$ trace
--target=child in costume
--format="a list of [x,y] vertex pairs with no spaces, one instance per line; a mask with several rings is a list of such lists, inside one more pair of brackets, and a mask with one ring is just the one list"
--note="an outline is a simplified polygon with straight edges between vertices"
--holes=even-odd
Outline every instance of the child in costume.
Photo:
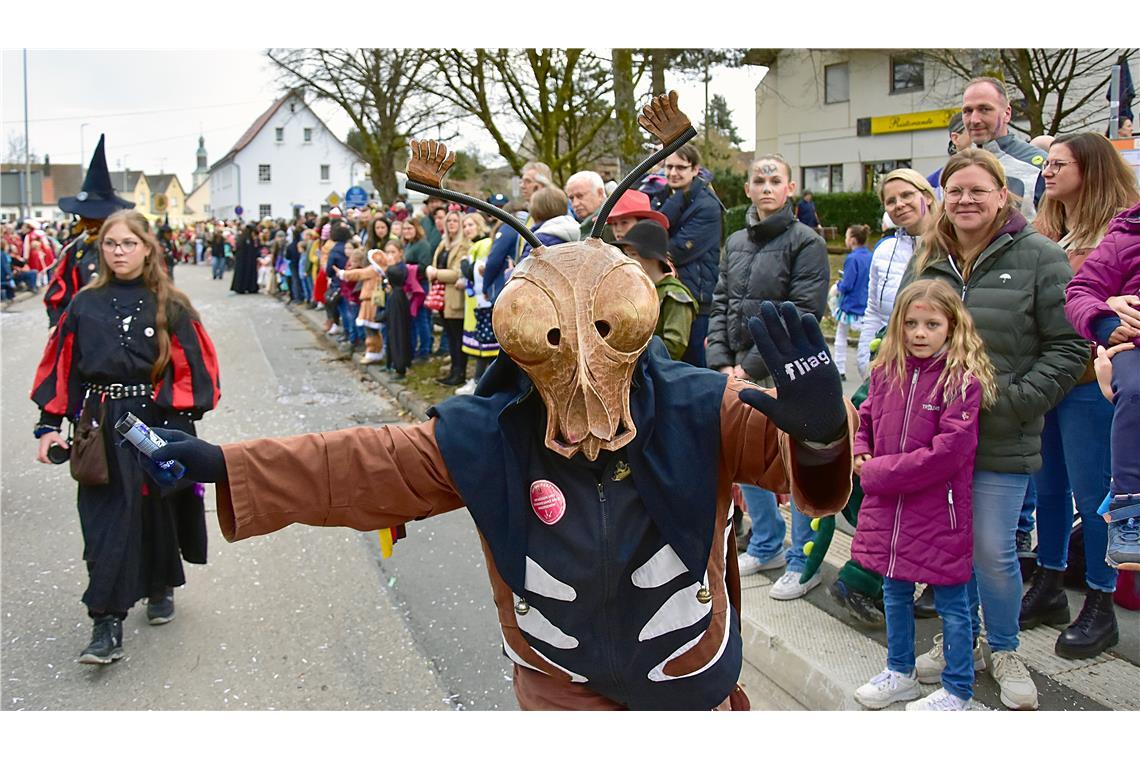
[[869,273],[871,253],[866,247],[870,227],[863,225],[852,225],[846,231],[845,242],[850,252],[845,259],[842,277],[836,284],[839,299],[834,316],[837,323],[833,355],[842,378],[846,380],[845,369],[848,331],[852,329],[858,332],[862,327],[863,316],[866,309],[869,283]]
[[366,258],[361,248],[357,247],[350,259],[351,268],[346,270],[336,269],[337,276],[354,287],[357,282],[363,283],[359,292],[359,311],[356,319],[357,325],[365,330],[365,353],[359,363],[367,365],[383,361],[383,344],[380,332],[381,325],[377,316],[377,305],[374,299],[375,292],[380,289],[384,252],[377,249],[369,250]]
[[698,312],[698,305],[690,290],[674,276],[668,261],[668,233],[664,227],[652,220],[643,220],[636,223],[615,246],[622,250],[639,264],[654,283],[659,302],[660,313],[654,334],[662,338],[672,359],[680,360],[687,349],[691,325]]
[[[1128,342],[1140,348],[1140,203],[1117,215],[1109,225],[1108,232],[1067,286],[1065,312],[1078,334],[1110,349]],[[1140,351],[1117,349],[1111,358],[1113,402],[1114,406],[1111,436],[1111,500],[1104,518],[1110,522],[1106,562],[1113,567],[1140,570],[1140,458],[1137,454],[1140,437]]]
[[859,409],[860,425],[853,451],[864,494],[851,555],[864,566],[882,574],[888,645],[887,668],[855,692],[856,701],[874,710],[920,695],[915,667],[913,600],[916,581],[933,586],[936,606],[942,620],[946,665],[941,674],[942,689],[907,706],[908,710],[965,710],[973,694],[973,647],[967,585],[972,573],[972,481],[980,409],[996,399],[992,367],[963,302],[947,283],[926,280],[911,284],[900,293],[880,353],[871,366],[870,394]]
[[464,215],[462,223],[463,234],[472,242],[466,258],[461,264],[463,279],[467,281],[462,349],[465,354],[475,357],[475,376],[455,391],[458,395],[471,394],[493,359],[499,355],[499,346],[494,335],[492,323],[492,302],[484,292],[484,274],[493,239],[488,232],[483,216],[478,213]]

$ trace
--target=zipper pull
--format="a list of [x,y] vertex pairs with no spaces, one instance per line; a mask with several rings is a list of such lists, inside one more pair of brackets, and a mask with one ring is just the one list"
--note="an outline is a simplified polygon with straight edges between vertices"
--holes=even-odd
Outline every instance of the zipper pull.
[[596,483],[599,499],[599,500],[603,502],[606,500],[605,497],[603,484],[600,482]]

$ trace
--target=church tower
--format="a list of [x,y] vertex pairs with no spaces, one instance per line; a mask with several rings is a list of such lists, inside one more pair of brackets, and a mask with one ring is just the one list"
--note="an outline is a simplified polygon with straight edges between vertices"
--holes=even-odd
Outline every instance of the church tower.
[[209,178],[209,170],[207,160],[207,152],[204,146],[204,137],[200,136],[198,142],[198,148],[196,152],[196,160],[197,158],[196,168],[192,176],[192,186],[196,187]]

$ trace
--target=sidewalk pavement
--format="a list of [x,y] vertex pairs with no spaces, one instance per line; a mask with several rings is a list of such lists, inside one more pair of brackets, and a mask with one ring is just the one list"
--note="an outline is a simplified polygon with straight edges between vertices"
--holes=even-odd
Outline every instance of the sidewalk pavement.
[[[822,583],[800,600],[778,601],[769,598],[768,589],[783,571],[772,571],[742,578],[742,631],[746,686],[763,693],[748,692],[756,709],[863,710],[853,699],[853,691],[886,667],[885,632],[868,630],[853,622],[826,590],[850,556],[850,537],[838,529],[820,571]],[[1140,613],[1116,607],[1121,643],[1102,655],[1088,660],[1066,660],[1055,655],[1052,648],[1061,629],[1044,625],[1021,633],[1021,649],[1038,689],[1041,710],[1140,710]],[[355,365],[359,371],[386,388],[415,420],[426,419],[427,402],[393,379],[379,365]],[[322,331],[324,312],[289,305],[285,306],[332,350],[345,355],[349,351]],[[1003,710],[996,684],[987,671],[976,676],[974,709]],[[927,651],[940,627],[939,620],[916,620],[916,653]],[[1070,590],[1070,609],[1075,620],[1084,597]],[[937,689],[938,685],[921,686],[923,697]],[[787,505],[780,508],[788,521]],[[845,386],[858,384],[853,377]],[[898,703],[889,709],[903,709]]]

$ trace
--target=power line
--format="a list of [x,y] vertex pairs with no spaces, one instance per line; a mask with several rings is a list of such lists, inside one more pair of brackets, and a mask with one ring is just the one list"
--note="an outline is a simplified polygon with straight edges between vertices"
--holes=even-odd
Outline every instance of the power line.
[[166,113],[181,111],[229,107],[248,104],[263,101],[259,98],[223,104],[186,106],[164,109],[155,109],[126,112],[82,115],[58,117],[48,117],[36,119],[29,119],[29,123],[35,123],[65,121],[84,119],[100,119],[139,115]]

